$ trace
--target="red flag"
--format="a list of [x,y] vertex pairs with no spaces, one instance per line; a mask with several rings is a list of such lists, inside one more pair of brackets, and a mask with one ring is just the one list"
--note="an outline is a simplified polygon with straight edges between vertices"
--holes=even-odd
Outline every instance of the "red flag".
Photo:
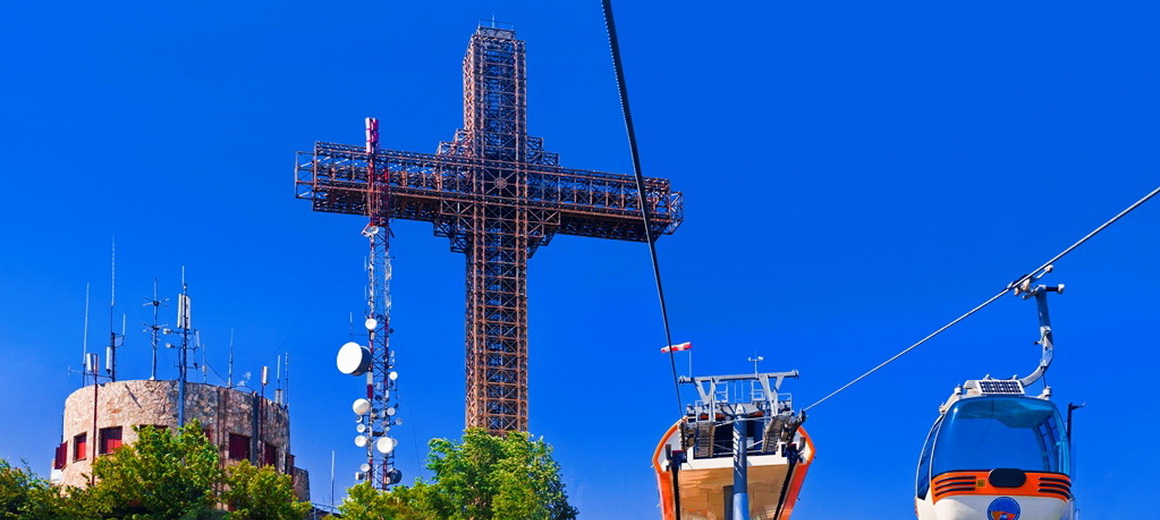
[[663,353],[667,353],[671,352],[688,350],[692,348],[692,342],[685,342],[678,344],[669,346],[661,348],[660,351]]

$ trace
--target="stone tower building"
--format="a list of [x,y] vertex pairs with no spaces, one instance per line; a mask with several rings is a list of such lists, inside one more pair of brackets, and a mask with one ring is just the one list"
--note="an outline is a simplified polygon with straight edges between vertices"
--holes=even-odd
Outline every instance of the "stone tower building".
[[[63,438],[56,451],[53,467],[53,480],[61,484],[81,487],[89,485],[92,460],[137,440],[136,426],[148,425],[176,430],[178,417],[178,382],[169,380],[127,380],[86,386],[72,393],[65,402]],[[249,459],[254,465],[271,465],[278,471],[292,476],[300,500],[309,501],[309,480],[306,470],[295,467],[290,445],[289,413],[285,405],[259,396],[256,391],[186,382],[185,418],[187,422],[198,419],[211,443],[216,444],[223,466]]]

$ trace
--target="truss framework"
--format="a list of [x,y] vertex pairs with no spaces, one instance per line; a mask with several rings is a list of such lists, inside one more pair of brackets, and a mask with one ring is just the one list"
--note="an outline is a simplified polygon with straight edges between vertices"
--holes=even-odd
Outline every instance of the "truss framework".
[[[537,250],[558,234],[635,241],[646,241],[640,197],[633,176],[560,167],[558,155],[544,150],[542,138],[527,135],[525,45],[510,29],[481,25],[471,38],[464,62],[464,127],[432,154],[384,150],[369,154],[358,146],[318,142],[312,152],[299,152],[296,167],[296,198],[310,200],[315,211],[376,216],[376,209],[368,207],[368,173],[372,168],[387,188],[389,201],[379,204],[382,219],[404,219],[433,222],[435,235],[449,238],[452,251],[466,254],[467,294],[466,327],[467,367],[466,424],[498,433],[527,429],[527,262]],[[682,220],[682,194],[671,191],[668,179],[647,178],[643,203],[652,218],[653,237],[674,232]]]

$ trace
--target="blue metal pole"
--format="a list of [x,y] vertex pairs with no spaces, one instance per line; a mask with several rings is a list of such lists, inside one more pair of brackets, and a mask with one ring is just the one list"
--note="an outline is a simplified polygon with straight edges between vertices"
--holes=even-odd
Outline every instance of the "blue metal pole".
[[734,454],[733,475],[732,520],[749,520],[749,500],[747,480],[747,455],[746,426],[743,421],[734,419],[733,444]]

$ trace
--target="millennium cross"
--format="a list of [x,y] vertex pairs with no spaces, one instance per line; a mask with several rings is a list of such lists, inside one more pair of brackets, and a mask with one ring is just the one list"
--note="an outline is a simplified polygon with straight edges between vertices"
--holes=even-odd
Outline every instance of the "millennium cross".
[[[296,198],[311,200],[314,211],[367,215],[382,222],[403,219],[433,222],[435,235],[449,238],[452,251],[466,254],[467,282],[466,337],[466,424],[496,433],[527,430],[527,262],[534,252],[558,234],[636,241],[646,241],[640,197],[633,176],[560,167],[557,153],[544,151],[542,139],[526,134],[525,41],[516,39],[513,29],[481,25],[472,36],[464,61],[464,127],[432,154],[385,150],[370,151],[361,146],[316,142],[313,152],[299,152],[296,167]],[[644,200],[650,216],[653,237],[674,232],[681,221],[681,194],[671,191],[668,179],[646,178]],[[380,192],[386,200],[368,202],[368,193]],[[377,207],[387,215],[374,215]]]

